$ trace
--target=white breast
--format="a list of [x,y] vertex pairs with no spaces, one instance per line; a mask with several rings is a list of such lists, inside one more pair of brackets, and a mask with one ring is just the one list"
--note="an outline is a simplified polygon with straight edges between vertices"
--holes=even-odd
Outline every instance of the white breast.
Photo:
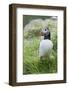
[[45,56],[43,55],[49,54],[53,47],[53,44],[51,40],[47,39],[45,40],[43,40],[40,42],[39,53],[40,56]]

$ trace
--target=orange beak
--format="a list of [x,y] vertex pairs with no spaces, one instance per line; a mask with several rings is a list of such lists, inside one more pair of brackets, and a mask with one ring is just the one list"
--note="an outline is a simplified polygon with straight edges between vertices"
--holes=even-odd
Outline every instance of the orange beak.
[[44,33],[42,32],[39,33],[41,34],[39,35],[44,36]]

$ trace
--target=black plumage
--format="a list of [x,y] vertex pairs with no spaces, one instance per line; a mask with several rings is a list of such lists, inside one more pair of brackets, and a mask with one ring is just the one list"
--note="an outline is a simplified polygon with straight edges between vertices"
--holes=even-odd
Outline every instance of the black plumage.
[[44,33],[44,39],[49,39],[50,41],[51,37],[50,39],[51,35],[51,34],[48,29],[45,29],[46,33]]

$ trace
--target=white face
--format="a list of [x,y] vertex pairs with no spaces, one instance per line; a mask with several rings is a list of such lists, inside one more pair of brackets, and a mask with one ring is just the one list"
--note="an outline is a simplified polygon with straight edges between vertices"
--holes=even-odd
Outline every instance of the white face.
[[42,33],[45,34],[48,32],[48,29],[44,30],[46,29],[42,30]]

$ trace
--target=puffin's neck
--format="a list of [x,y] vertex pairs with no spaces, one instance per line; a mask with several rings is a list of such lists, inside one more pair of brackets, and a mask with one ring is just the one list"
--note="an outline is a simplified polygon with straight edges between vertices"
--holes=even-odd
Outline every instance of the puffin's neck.
[[46,39],[50,40],[50,38],[49,37],[41,36],[41,40],[48,40]]
[[50,37],[49,36],[45,37],[47,36],[44,36],[44,40],[49,39],[50,41]]
[[51,37],[50,33],[50,31],[48,34],[44,34],[44,40],[47,39],[51,40],[50,39],[50,35]]

